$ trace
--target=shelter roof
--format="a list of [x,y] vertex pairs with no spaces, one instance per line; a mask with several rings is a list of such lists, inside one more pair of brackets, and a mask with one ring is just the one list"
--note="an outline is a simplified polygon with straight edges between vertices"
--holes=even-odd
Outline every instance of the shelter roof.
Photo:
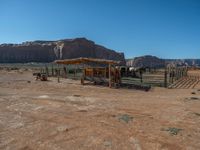
[[103,59],[91,58],[87,58],[81,57],[80,58],[70,59],[58,60],[54,61],[55,63],[60,64],[78,64],[90,62],[96,63],[107,64],[114,64],[112,65],[116,64],[114,65],[121,63],[118,61],[109,60]]

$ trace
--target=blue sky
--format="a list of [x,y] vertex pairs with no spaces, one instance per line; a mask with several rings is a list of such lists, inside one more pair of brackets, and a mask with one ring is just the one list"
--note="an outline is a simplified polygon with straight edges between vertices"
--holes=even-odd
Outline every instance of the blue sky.
[[154,55],[163,58],[200,58],[200,0],[0,0],[0,43],[20,43],[24,41],[39,40],[53,40],[69,38],[84,37],[94,41],[99,44],[103,45],[108,48],[125,53],[126,58],[130,58],[142,55]]

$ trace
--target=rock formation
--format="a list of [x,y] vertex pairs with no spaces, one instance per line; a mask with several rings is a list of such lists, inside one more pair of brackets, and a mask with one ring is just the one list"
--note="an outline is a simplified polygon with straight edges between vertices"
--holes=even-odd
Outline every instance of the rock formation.
[[128,65],[126,66],[130,66],[138,68],[143,67],[160,68],[165,66],[165,61],[163,59],[159,59],[159,58],[154,56],[146,55],[147,56],[136,57],[133,59],[127,60],[126,64]]
[[124,53],[119,53],[113,50],[108,49],[102,46],[96,44],[92,41],[88,40],[84,38],[77,38],[75,39],[70,39],[55,41],[43,41],[25,42],[21,44],[1,44],[0,47],[0,63],[17,63],[38,62],[51,62],[57,59],[66,59],[82,57],[98,58],[105,59],[120,61],[123,63],[125,63]]
[[135,57],[134,59],[130,59],[126,60],[126,65],[129,66],[138,68],[143,67],[160,68],[162,68],[166,66],[164,65],[171,64],[175,66],[194,66],[199,67],[200,65],[200,59],[161,59],[157,57],[149,55],[145,55],[147,56]]

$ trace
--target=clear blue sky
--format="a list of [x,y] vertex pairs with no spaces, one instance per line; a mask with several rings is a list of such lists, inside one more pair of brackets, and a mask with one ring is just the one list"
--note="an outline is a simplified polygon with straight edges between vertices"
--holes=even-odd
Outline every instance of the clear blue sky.
[[103,45],[108,48],[123,52],[128,59],[137,56],[151,54],[163,58],[200,58],[200,0],[0,0],[0,43],[19,43],[24,41],[37,40],[54,40],[67,38],[84,37]]

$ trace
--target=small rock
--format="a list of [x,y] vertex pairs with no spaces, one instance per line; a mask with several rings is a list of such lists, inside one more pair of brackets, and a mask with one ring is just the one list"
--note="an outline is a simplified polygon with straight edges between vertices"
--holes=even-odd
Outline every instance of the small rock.
[[65,125],[57,127],[57,131],[62,132],[69,131],[69,126]]
[[41,99],[45,98],[43,99],[48,98],[50,97],[47,95],[42,95],[37,98],[43,98]]
[[200,116],[200,113],[193,113],[197,116]]
[[104,144],[104,146],[109,147],[113,146],[112,145],[112,141],[105,141]]
[[88,112],[88,110],[82,109],[77,112]]
[[189,98],[192,100],[198,100],[200,98],[194,97]]
[[75,97],[81,97],[81,95],[72,95]]
[[142,149],[139,143],[139,140],[133,137],[130,137],[129,141],[134,145],[134,149],[137,150],[142,150]]

